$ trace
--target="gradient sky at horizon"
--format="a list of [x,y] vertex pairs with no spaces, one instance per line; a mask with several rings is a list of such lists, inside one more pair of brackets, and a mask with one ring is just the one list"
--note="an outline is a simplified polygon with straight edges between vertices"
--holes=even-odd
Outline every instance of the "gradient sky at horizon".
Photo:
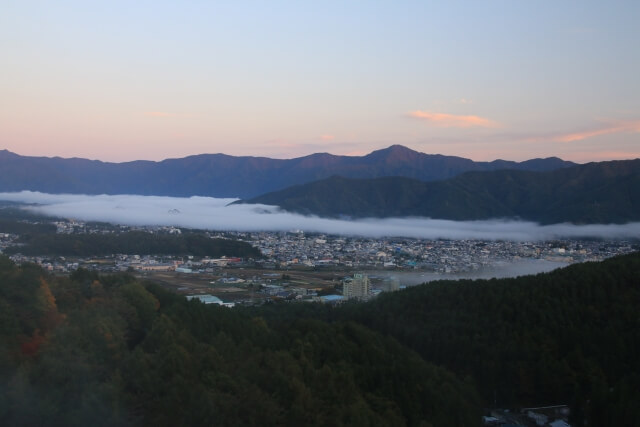
[[362,154],[397,143],[422,152],[460,156],[480,160],[506,159],[515,160],[553,156],[580,162],[640,157],[640,1],[336,1],[314,2],[282,1],[70,1],[0,0],[0,146],[20,154],[88,158],[111,161],[154,160],[203,153],[219,153],[289,158],[319,152]]

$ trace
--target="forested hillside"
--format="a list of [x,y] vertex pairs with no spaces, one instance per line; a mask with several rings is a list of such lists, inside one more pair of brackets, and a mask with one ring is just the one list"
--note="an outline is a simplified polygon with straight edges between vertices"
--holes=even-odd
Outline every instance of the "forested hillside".
[[430,283],[393,295],[384,296],[370,304],[353,308],[348,317],[377,331],[391,335],[420,353],[425,359],[450,369],[462,376],[472,376],[486,402],[504,406],[536,406],[556,404],[569,404],[574,412],[573,419],[579,425],[585,419],[592,425],[633,425],[640,417],[640,319],[637,309],[640,304],[640,257],[637,253],[598,264],[590,263],[570,267],[550,273],[511,279]]
[[0,425],[102,425],[106,426],[129,425],[167,426],[184,425],[404,425],[465,426],[478,424],[480,414],[479,398],[473,388],[445,370],[424,361],[420,356],[391,339],[352,322],[328,322],[303,318],[278,327],[241,311],[204,305],[170,293],[152,284],[143,284],[126,275],[101,277],[80,269],[69,278],[54,278],[32,264],[19,267],[0,257]]
[[562,404],[570,405],[572,426],[634,425],[640,416],[640,344],[640,253],[636,253],[602,262],[576,265],[544,274],[513,279],[435,282],[378,297],[371,302],[334,308],[319,304],[283,303],[251,308],[230,309],[193,302],[127,275],[101,276],[80,269],[70,277],[52,277],[34,265],[15,266],[5,258],[0,258],[0,425],[239,425],[478,425],[482,407],[513,408]]
[[398,176],[373,179],[354,179],[337,176],[267,194],[242,202],[275,205],[292,212],[329,217],[343,216],[360,217],[397,217],[418,216],[454,220],[481,220],[495,218],[517,218],[548,224],[565,222],[582,223],[621,223],[640,220],[640,160],[592,163],[544,172],[516,170],[502,170],[486,172],[468,172],[447,180],[435,182],[425,182]]
[[597,263],[578,264],[549,273],[506,279],[445,281],[434,282],[383,295],[366,304],[348,304],[335,311],[321,307],[286,306],[261,308],[262,314],[273,321],[285,324],[295,318],[309,317],[329,321],[352,321],[394,338],[417,351],[424,359],[451,370],[459,376],[472,378],[487,407],[521,407],[566,404],[571,406],[573,425],[609,426],[614,425],[636,425],[640,415],[640,334],[640,252]]

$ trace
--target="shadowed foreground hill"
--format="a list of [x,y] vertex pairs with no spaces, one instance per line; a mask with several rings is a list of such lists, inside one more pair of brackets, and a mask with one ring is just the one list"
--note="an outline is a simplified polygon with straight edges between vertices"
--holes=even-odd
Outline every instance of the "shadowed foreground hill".
[[79,269],[69,278],[49,276],[35,265],[14,266],[8,259],[0,257],[0,425],[40,425],[103,426],[248,425],[390,425],[459,426],[478,425],[481,414],[475,389],[442,368],[434,366],[394,340],[352,322],[327,322],[310,319],[295,320],[285,325],[272,325],[243,311],[204,305],[167,292],[153,284],[142,284],[129,275],[101,276]]
[[637,310],[640,301],[640,252],[602,262],[576,265],[549,273],[512,279],[480,281],[436,282],[408,289],[404,292],[383,296],[370,304],[354,307],[347,317],[375,330],[392,336],[419,352],[425,359],[447,368],[462,376],[472,376],[487,403],[495,401],[498,405],[540,406],[550,404],[567,404],[571,406],[575,426],[587,420],[589,425],[635,425],[640,417],[640,321]]
[[640,252],[599,262],[578,264],[548,273],[507,279],[444,281],[434,282],[383,295],[366,304],[348,304],[338,309],[287,304],[262,308],[260,313],[272,322],[286,324],[294,319],[307,318],[354,322],[386,335],[415,350],[426,360],[446,368],[461,377],[473,379],[487,407],[515,408],[564,404],[569,405],[572,411],[571,424],[592,426],[635,425],[640,417],[640,360]]
[[249,309],[214,307],[185,299],[127,275],[102,276],[80,269],[70,277],[53,277],[34,265],[16,266],[5,258],[0,258],[0,425],[401,425],[466,426],[479,424],[481,395],[486,406],[511,407],[570,404],[573,426],[635,425],[640,416],[640,318],[636,312],[640,301],[640,253],[636,253],[599,263],[587,263],[544,274],[511,279],[446,282],[435,282],[384,295],[370,302],[333,308],[317,304],[272,304]]
[[548,224],[565,222],[582,223],[622,223],[640,220],[640,160],[593,163],[545,172],[506,170],[487,172],[469,172],[448,180],[428,183],[401,177],[389,177],[374,179],[351,179],[338,176],[264,195],[242,202],[275,205],[288,211],[327,217],[345,216],[356,217],[398,217],[417,216],[455,220],[478,220],[496,218],[516,218]]

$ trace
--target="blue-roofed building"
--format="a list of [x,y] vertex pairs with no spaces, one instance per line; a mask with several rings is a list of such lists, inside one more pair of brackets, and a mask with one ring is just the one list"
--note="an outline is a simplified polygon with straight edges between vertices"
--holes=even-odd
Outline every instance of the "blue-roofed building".
[[334,304],[339,303],[346,299],[341,295],[326,295],[324,296],[319,297],[321,302],[326,303],[332,303]]
[[230,307],[234,307],[236,303],[226,303],[221,300],[217,297],[212,295],[206,294],[201,295],[190,295],[186,296],[187,300],[191,300],[196,299],[205,304],[216,304],[221,306]]

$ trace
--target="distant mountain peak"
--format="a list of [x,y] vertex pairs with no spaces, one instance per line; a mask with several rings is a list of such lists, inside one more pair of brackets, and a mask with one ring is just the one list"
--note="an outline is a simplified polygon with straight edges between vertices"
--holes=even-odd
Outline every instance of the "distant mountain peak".
[[1,149],[0,152],[0,157],[14,157],[18,156],[18,155],[6,149]]
[[404,161],[414,159],[419,156],[425,156],[425,154],[411,149],[403,145],[395,144],[383,149],[377,150],[372,152],[365,157],[373,159],[379,159],[384,158],[390,161]]
[[392,152],[418,152],[414,150],[402,145],[398,144],[394,144],[390,146],[385,149]]
[[384,152],[396,154],[403,153],[422,154],[417,151],[409,148],[405,146],[398,144],[394,144],[384,149],[378,150],[371,153],[380,152]]

